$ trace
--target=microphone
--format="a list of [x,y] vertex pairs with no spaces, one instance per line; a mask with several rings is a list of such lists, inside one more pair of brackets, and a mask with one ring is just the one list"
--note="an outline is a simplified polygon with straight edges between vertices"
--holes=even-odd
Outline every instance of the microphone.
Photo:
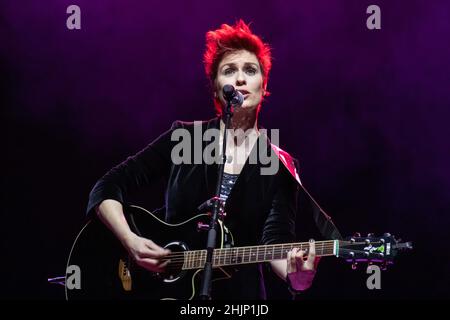
[[225,85],[223,88],[223,95],[226,101],[230,103],[233,107],[241,107],[244,101],[244,98],[242,94],[231,85]]

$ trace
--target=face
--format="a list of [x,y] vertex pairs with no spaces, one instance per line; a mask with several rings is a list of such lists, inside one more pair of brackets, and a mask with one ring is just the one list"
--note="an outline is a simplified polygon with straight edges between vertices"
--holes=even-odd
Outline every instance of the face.
[[232,85],[243,94],[244,98],[243,108],[256,108],[261,103],[264,91],[263,84],[263,77],[259,62],[255,54],[245,50],[240,50],[225,54],[218,66],[217,76],[215,82],[216,95],[217,95],[222,105],[225,106],[226,102],[223,96],[222,90],[224,86],[228,84]]

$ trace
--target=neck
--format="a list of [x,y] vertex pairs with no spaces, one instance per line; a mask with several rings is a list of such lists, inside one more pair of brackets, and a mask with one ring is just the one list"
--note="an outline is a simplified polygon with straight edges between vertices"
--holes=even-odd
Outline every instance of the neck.
[[[304,242],[300,243],[292,243],[252,246],[214,249],[213,258],[213,266],[216,267],[225,266],[266,262],[277,260],[286,259],[289,251],[296,247],[301,249],[299,250],[307,250],[309,247],[309,242]],[[204,266],[206,257],[206,250],[196,250],[194,251],[188,251],[184,252],[183,270],[201,268]],[[339,245],[340,241],[336,240],[328,240],[324,241],[316,241],[316,256],[320,257],[325,256],[338,256]]]
[[[258,130],[257,125],[257,108],[236,108],[231,119],[231,129],[237,130],[238,129],[242,129],[244,132],[249,129],[253,129]],[[221,129],[225,124],[221,118]]]

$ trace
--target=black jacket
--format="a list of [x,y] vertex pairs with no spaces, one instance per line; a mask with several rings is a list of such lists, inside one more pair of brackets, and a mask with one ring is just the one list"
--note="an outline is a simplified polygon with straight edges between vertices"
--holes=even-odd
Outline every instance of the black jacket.
[[[172,148],[179,142],[170,140],[174,129],[183,128],[194,134],[194,123],[175,121],[170,129],[157,138],[144,149],[109,171],[96,183],[90,194],[87,212],[90,215],[96,206],[106,199],[114,199],[126,205],[128,195],[134,191],[164,177],[167,181],[165,218],[167,222],[180,222],[192,216],[200,204],[214,195],[217,178],[217,164],[174,164],[171,159]],[[272,161],[278,161],[278,172],[273,175],[262,175],[260,170],[263,166],[259,160],[256,164],[251,164],[248,158],[228,198],[225,208],[227,215],[224,223],[233,233],[235,245],[239,246],[293,242],[295,238],[295,218],[297,207],[298,186],[295,180],[273,152],[269,140],[262,134],[251,152],[257,152],[261,145],[271,156]],[[245,267],[220,289],[220,296],[216,290],[216,297],[255,299],[265,297],[262,268],[254,265],[250,265]],[[211,120],[202,122],[200,126],[202,133],[209,128],[219,128],[219,117]],[[210,142],[202,142],[202,152],[206,146]]]

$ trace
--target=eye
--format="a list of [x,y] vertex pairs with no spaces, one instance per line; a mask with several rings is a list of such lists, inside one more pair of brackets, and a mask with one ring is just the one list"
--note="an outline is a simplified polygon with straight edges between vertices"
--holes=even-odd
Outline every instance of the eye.
[[250,67],[246,69],[246,73],[250,75],[254,75],[258,72],[257,71],[255,68],[251,67]]
[[224,70],[224,74],[227,75],[231,75],[235,70],[232,68],[228,68]]

